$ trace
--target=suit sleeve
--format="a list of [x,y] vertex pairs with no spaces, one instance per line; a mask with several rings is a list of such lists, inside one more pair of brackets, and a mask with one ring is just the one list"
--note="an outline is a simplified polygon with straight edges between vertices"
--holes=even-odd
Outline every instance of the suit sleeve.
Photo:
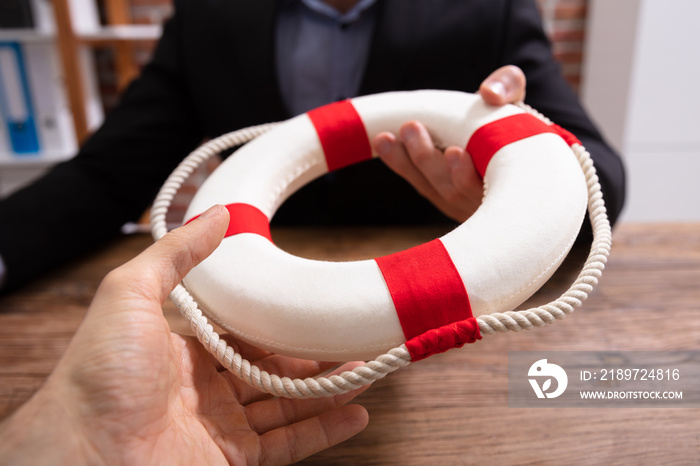
[[621,158],[608,144],[582,107],[577,97],[563,77],[559,65],[553,57],[550,44],[543,30],[540,14],[533,0],[511,0],[509,8],[505,8],[505,30],[500,31],[500,65],[511,64],[517,65],[525,72],[527,79],[526,102],[555,122],[577,136],[592,156],[601,184],[603,196],[611,223],[615,224],[623,207],[625,196],[625,173]]
[[176,14],[166,25],[152,60],[143,70],[141,75],[125,92],[119,105],[111,111],[101,128],[85,142],[76,157],[57,166],[35,183],[0,201],[0,254],[7,267],[5,290],[14,288],[42,273],[93,248],[118,233],[122,224],[139,218],[153,199],[164,180],[182,158],[202,140],[203,132],[195,118],[184,77],[179,49],[178,19]]

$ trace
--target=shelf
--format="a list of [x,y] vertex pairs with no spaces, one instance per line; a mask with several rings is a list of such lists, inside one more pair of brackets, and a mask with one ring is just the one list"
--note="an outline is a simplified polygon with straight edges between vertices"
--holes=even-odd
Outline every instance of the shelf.
[[18,155],[12,152],[4,128],[0,126],[0,198],[28,183],[57,163],[70,159],[76,154],[79,143],[84,140],[101,118],[101,109],[91,48],[109,46],[116,51],[114,60],[118,78],[117,87],[121,90],[140,71],[133,57],[135,42],[158,41],[162,32],[161,25],[136,25],[131,22],[129,0],[103,0],[107,25],[101,25],[96,0],[31,0],[35,28],[0,28],[0,42],[20,43],[32,95],[32,105],[42,150],[38,153]]
[[28,29],[0,29],[0,42],[20,42],[24,43],[43,42],[49,42],[55,40],[56,34],[52,32],[41,31],[27,28]]
[[159,25],[113,25],[111,26],[104,26],[92,32],[82,32],[76,37],[83,42],[98,43],[108,41],[132,41],[145,40],[149,41],[159,39],[163,28]]
[[9,168],[36,168],[46,166],[50,166],[73,157],[76,154],[74,150],[69,151],[65,150],[50,150],[34,154],[29,154],[17,155],[5,152],[0,152],[0,168],[4,169]]
[[[109,47],[115,51],[113,57],[117,91],[123,90],[141,71],[133,55],[140,45],[135,42],[156,42],[162,34],[162,25],[132,24],[129,0],[104,0],[105,25],[101,23],[96,0],[29,0],[33,6],[35,28],[22,28],[0,29],[0,42],[20,42],[27,56],[44,55],[51,61],[60,60],[58,74],[49,69],[59,80],[60,96],[53,98],[61,100],[61,105],[70,110],[70,130],[73,139],[81,143],[102,119],[92,48]],[[52,155],[35,158],[40,162],[32,162],[33,156],[13,157],[5,144],[0,144],[0,150],[4,150],[6,154],[0,153],[0,165],[13,164],[49,163],[58,159]],[[29,78],[38,81],[49,75],[36,70],[46,69],[45,60],[37,60],[26,66],[35,70]],[[63,138],[48,138],[44,147],[48,148],[57,146],[56,141]],[[33,86],[34,93],[41,94],[45,86]],[[58,147],[68,147],[59,142]]]

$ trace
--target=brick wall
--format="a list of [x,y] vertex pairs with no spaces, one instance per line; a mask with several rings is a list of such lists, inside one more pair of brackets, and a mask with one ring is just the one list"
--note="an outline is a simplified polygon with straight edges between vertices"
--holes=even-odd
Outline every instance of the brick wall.
[[581,69],[584,47],[587,6],[587,0],[538,0],[547,32],[553,44],[553,49],[555,56],[561,64],[564,76],[574,89],[578,91],[581,79]]

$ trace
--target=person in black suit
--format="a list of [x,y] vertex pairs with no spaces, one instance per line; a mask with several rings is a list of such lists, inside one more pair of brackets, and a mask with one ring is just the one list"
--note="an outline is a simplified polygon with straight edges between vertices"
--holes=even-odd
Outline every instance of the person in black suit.
[[[0,255],[6,267],[5,290],[10,290],[116,235],[124,223],[137,219],[146,210],[165,178],[185,155],[205,139],[247,126],[287,119],[300,110],[283,84],[293,79],[294,70],[284,69],[286,54],[279,51],[294,42],[284,35],[282,20],[303,6],[300,0],[238,2],[175,0],[175,14],[167,23],[152,60],[123,95],[121,102],[107,117],[101,128],[85,142],[76,158],[59,165],[35,183],[0,202]],[[624,202],[624,172],[620,158],[604,141],[560,73],[552,54],[534,0],[351,0],[348,5],[365,7],[351,22],[337,21],[337,27],[348,32],[370,17],[368,42],[354,94],[428,88],[475,92],[493,71],[509,64],[519,67],[527,79],[526,102],[577,136],[590,151],[597,166],[610,219],[615,222]],[[399,176],[379,160],[360,164],[314,181],[291,197],[276,214],[273,223],[420,223],[446,221],[446,217],[402,178],[406,178],[433,201],[420,182],[397,166],[396,146],[382,157],[399,172]],[[337,0],[328,1],[343,10],[352,10]],[[326,101],[354,95],[325,96]],[[466,212],[456,215],[443,207],[459,222]],[[304,5],[320,4],[319,0],[305,0]]]

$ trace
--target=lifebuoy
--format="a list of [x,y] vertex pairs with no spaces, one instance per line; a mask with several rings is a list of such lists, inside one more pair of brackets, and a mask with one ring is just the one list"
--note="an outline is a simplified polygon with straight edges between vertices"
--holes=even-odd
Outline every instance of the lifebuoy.
[[[232,219],[227,236],[215,252],[187,275],[183,283],[208,316],[227,331],[259,347],[282,354],[310,359],[338,361],[371,359],[405,342],[416,360],[447,345],[457,346],[480,337],[474,317],[512,310],[539,289],[563,261],[578,234],[588,203],[587,183],[580,165],[570,147],[576,141],[570,134],[514,106],[491,107],[477,95],[451,91],[424,90],[370,95],[332,104],[288,120],[242,147],[213,172],[197,192],[185,216],[189,220],[216,203],[228,206]],[[394,255],[369,260],[339,263],[310,260],[291,255],[272,244],[268,222],[287,197],[315,177],[373,157],[369,141],[381,131],[395,132],[408,120],[421,120],[439,146],[466,146],[485,182],[485,195],[481,206],[471,218],[441,238]]]

